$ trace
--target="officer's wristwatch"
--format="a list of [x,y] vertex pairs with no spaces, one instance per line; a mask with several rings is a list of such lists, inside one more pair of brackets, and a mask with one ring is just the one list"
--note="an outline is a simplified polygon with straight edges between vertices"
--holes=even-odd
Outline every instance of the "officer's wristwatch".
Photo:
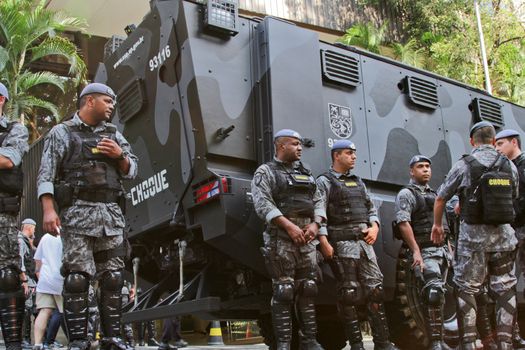
[[126,152],[122,151],[119,157],[115,158],[117,160],[123,160],[125,159],[127,155]]
[[315,221],[314,222],[317,226],[319,230],[321,227],[321,223],[317,221]]

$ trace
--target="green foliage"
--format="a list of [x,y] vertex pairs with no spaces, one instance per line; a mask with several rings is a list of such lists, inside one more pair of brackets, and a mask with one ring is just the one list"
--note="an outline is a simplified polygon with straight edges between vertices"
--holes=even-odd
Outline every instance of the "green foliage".
[[[482,89],[484,88],[484,78],[478,32],[473,2],[469,0],[430,0],[426,1],[386,0],[390,5],[395,7],[402,17],[404,25],[403,32],[407,39],[402,43],[385,43],[384,35],[379,48],[372,52],[381,52],[395,59],[414,66],[423,68]],[[516,14],[513,0],[479,0],[491,81],[493,86],[493,94],[516,103],[525,104],[525,28]],[[365,35],[360,35],[361,40],[353,39],[344,41],[345,43],[362,47],[371,51]],[[355,38],[349,34],[363,31],[363,25],[354,25],[342,38]],[[376,0],[360,0],[367,6],[376,6]],[[369,27],[367,32],[373,32]]]
[[376,53],[380,53],[380,46],[384,43],[386,38],[385,35],[387,26],[385,22],[381,27],[377,28],[370,23],[366,24],[357,24],[348,29],[345,34],[339,41],[347,45],[352,45],[361,47],[371,52]]
[[80,29],[84,22],[77,18],[67,16],[59,12],[52,11],[45,8],[46,0],[0,0],[0,78],[8,87],[10,95],[10,101],[7,105],[7,114],[14,118],[25,119],[33,131],[37,130],[37,112],[43,109],[51,112],[54,118],[58,118],[58,110],[56,105],[37,96],[36,91],[40,87],[44,86],[63,93],[65,78],[48,71],[36,72],[31,68],[31,64],[39,60],[51,58],[70,64],[69,74],[77,86],[84,78],[87,70],[84,62],[79,54],[76,46],[69,40],[56,34],[67,29]]

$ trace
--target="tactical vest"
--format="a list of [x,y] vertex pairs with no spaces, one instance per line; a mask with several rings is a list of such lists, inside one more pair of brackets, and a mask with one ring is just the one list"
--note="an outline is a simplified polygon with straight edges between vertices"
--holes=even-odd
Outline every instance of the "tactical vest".
[[523,153],[515,159],[513,161],[518,171],[519,175],[519,196],[514,202],[514,208],[516,217],[513,226],[516,227],[520,227],[525,225],[525,153]]
[[[8,193],[14,197],[20,196],[23,190],[23,173],[20,166],[17,166],[10,169],[0,169],[0,192]],[[16,123],[17,122],[9,122],[5,128],[0,125],[0,147]]]
[[32,279],[36,281],[36,264],[31,249],[28,238],[22,234],[23,244],[25,244],[28,248],[25,252],[24,256],[22,257],[26,271],[26,275],[27,275]]
[[[63,123],[68,127],[70,140],[69,145],[69,149],[62,163],[60,176],[59,193],[57,202],[62,202],[61,196],[68,197],[66,202],[71,202],[72,199],[79,199],[96,202],[118,202],[123,193],[123,190],[118,169],[117,161],[106,156],[100,153],[97,148],[98,142],[104,137],[116,141],[116,128],[113,124],[107,123],[104,130],[95,132],[89,127],[82,124],[76,125],[71,121],[67,121]],[[68,192],[63,195],[62,192]]]
[[364,184],[360,178],[356,176],[352,176],[348,177],[344,175],[338,178],[329,172],[322,175],[329,179],[331,183],[331,187],[327,205],[327,211],[328,229],[335,228],[355,227],[357,225],[363,223],[368,223],[368,212],[369,208],[366,205],[367,194]]
[[310,170],[305,168],[301,162],[297,162],[295,167],[291,172],[275,160],[267,163],[275,178],[276,184],[272,191],[272,196],[277,207],[283,214],[287,218],[294,222],[293,218],[305,218],[314,219],[314,204],[313,199],[316,189],[316,182],[312,175]]
[[[416,204],[411,213],[411,225],[415,240],[420,248],[424,248],[434,246],[436,246],[432,241],[430,237],[434,220],[434,214],[433,212],[434,204],[437,194],[434,190],[429,188],[425,193],[421,193],[420,189],[415,184],[411,184],[405,187],[407,189],[415,196]],[[447,221],[443,220],[444,231],[449,232]]]
[[[460,197],[461,216],[464,221],[469,224],[492,224],[496,225],[506,223],[512,223],[514,219],[513,186],[512,179],[512,169],[509,161],[506,157],[499,155],[496,159],[493,164],[487,167],[482,164],[469,154],[462,157],[469,168],[471,182],[470,186],[464,189]],[[492,174],[492,178],[486,178],[488,174]]]

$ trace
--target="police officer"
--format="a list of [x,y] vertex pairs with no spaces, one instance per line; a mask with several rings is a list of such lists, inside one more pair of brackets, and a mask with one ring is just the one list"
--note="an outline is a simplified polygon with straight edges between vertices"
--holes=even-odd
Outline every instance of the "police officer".
[[412,254],[411,261],[417,277],[422,280],[421,296],[426,305],[428,328],[430,340],[429,349],[438,350],[447,347],[443,343],[443,309],[446,277],[448,268],[449,254],[444,241],[436,245],[430,238],[434,215],[433,209],[436,193],[428,184],[431,178],[431,160],[423,155],[415,155],[409,162],[411,180],[409,184],[397,194],[395,206],[397,227],[405,244],[410,250]]
[[[521,150],[521,143],[520,134],[515,130],[508,129],[500,131],[496,136],[496,150],[514,162],[519,174],[519,197],[514,201],[515,219],[513,225],[518,242],[518,258],[517,260],[520,265],[522,273],[525,272],[525,191],[525,155]],[[516,321],[513,334],[513,344],[515,349],[525,349],[525,340],[521,338],[518,324]]]
[[22,333],[22,325],[24,313],[25,297],[23,293],[28,291],[28,281],[25,273],[21,271],[21,262],[19,253],[17,220],[20,204],[20,197],[23,186],[23,176],[21,170],[22,157],[28,151],[28,132],[25,126],[17,122],[9,122],[4,112],[6,104],[9,100],[9,96],[6,86],[0,82],[0,229],[0,319],[6,350],[21,349]]
[[[116,97],[112,89],[103,84],[95,83],[85,86],[79,97],[79,111],[69,120],[54,127],[46,137],[38,179],[38,195],[42,203],[44,227],[45,232],[60,232],[63,240],[64,316],[70,342],[70,349],[87,349],[88,292],[91,278],[97,278],[99,282],[99,306],[103,336],[101,343],[102,349],[117,348],[124,349],[128,346],[121,340],[121,296],[125,250],[124,234],[125,222],[121,207],[124,197],[121,179],[133,179],[137,172],[137,159],[131,152],[130,145],[113,124],[109,123],[114,107]],[[60,210],[60,218],[56,212],[54,206],[56,201]]]
[[321,198],[312,174],[300,161],[302,152],[302,138],[297,132],[289,129],[282,129],[274,135],[275,155],[273,160],[260,166],[255,172],[251,188],[256,214],[267,223],[264,235],[264,248],[261,248],[273,283],[273,297],[271,303],[272,317],[278,350],[289,349],[292,335],[292,325],[291,308],[294,303],[300,330],[300,349],[311,350],[322,349],[316,340],[316,321],[314,299],[317,294],[317,273],[318,269],[316,253],[317,235],[321,223],[326,217]]
[[21,270],[26,274],[28,281],[29,292],[26,296],[24,318],[23,337],[22,348],[32,348],[31,343],[31,317],[33,313],[35,303],[34,300],[37,276],[36,278],[36,267],[34,257],[33,259],[35,249],[33,245],[35,234],[36,223],[32,218],[27,218],[22,221],[21,231],[18,234],[18,240],[20,252],[21,264]]
[[362,180],[350,171],[354,168],[357,157],[355,145],[350,140],[339,140],[334,143],[331,149],[332,167],[329,171],[318,177],[317,184],[326,208],[327,216],[327,226],[321,227],[320,244],[321,252],[325,258],[332,260],[335,252],[336,260],[331,262],[336,276],[339,280],[338,287],[338,307],[339,313],[345,324],[345,331],[350,343],[352,350],[364,349],[357,315],[355,306],[363,301],[367,302],[368,313],[375,345],[374,349],[398,349],[389,341],[389,332],[383,302],[383,276],[378,266],[373,246],[377,238],[379,229],[379,221],[377,212]]
[[446,201],[455,194],[459,195],[461,220],[454,269],[454,280],[457,290],[457,308],[459,328],[463,349],[475,349],[476,331],[476,296],[481,293],[486,277],[489,282],[489,292],[496,303],[496,324],[497,342],[500,349],[512,349],[511,337],[513,321],[516,308],[514,261],[513,252],[517,242],[511,224],[514,213],[512,199],[518,195],[518,176],[516,168],[506,157],[500,155],[494,148],[495,136],[495,129],[490,123],[483,121],[474,125],[470,131],[470,142],[473,147],[471,154],[463,156],[451,169],[444,184],[440,187],[434,206],[434,223],[431,236],[434,243],[439,244],[445,239],[442,218]]

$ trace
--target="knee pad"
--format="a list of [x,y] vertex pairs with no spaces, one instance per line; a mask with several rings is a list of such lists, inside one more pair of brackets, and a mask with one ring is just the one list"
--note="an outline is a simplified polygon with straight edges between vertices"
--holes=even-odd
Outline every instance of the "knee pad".
[[64,281],[64,293],[83,293],[88,292],[89,288],[89,278],[86,274],[77,272],[72,272],[74,273],[69,273],[66,277]]
[[433,306],[435,307],[440,306],[442,305],[444,301],[444,297],[443,292],[440,288],[430,287],[426,289],[425,293],[426,301],[429,306]]
[[294,295],[294,287],[292,283],[279,283],[274,285],[273,290],[273,296],[275,300],[275,301],[285,303],[290,303],[293,301]]
[[0,292],[8,293],[13,292],[19,291],[21,288],[21,282],[19,276],[19,272],[12,268],[8,267],[0,270]]
[[360,286],[355,286],[357,287],[351,288],[345,287],[340,290],[340,299],[342,304],[350,306],[359,304],[361,302],[363,295],[362,290]]
[[384,293],[382,285],[380,285],[369,289],[368,292],[368,297],[369,301],[377,303],[382,303],[384,300]]
[[317,283],[313,280],[304,280],[302,284],[301,285],[300,294],[305,297],[316,297],[318,293]]
[[108,271],[103,274],[101,279],[100,281],[101,285],[101,289],[105,291],[119,292],[120,293],[124,284],[124,280],[121,271]]

